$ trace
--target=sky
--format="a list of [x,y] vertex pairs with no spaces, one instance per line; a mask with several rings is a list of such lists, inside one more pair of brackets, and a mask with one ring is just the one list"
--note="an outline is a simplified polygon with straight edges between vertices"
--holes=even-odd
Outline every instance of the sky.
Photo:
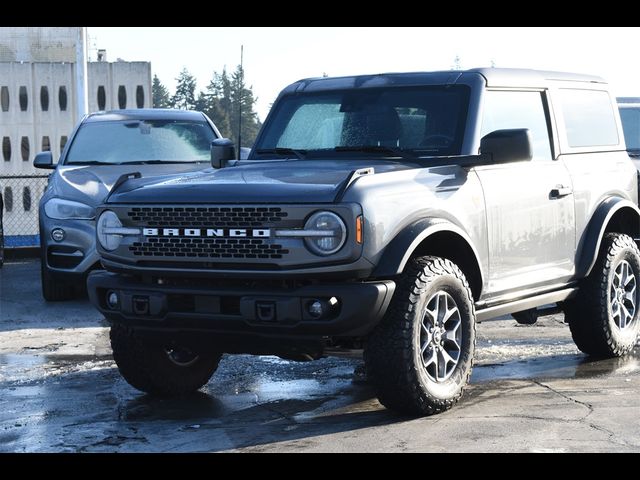
[[233,71],[240,62],[240,46],[244,46],[245,79],[258,98],[256,109],[260,118],[264,119],[277,95],[285,86],[301,78],[394,72],[448,70],[459,64],[462,69],[488,66],[553,70],[600,75],[606,79],[617,96],[640,96],[640,66],[636,53],[640,40],[640,27],[318,27],[88,27],[90,60],[96,60],[97,49],[107,49],[107,60],[150,61],[152,71],[173,94],[179,70],[185,67],[197,78],[197,91],[204,89],[216,71]]

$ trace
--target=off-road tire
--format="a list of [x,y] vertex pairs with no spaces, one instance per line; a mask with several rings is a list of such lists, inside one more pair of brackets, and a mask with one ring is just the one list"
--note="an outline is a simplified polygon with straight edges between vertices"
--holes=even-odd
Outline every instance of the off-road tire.
[[[581,351],[587,354],[599,357],[618,357],[629,353],[637,342],[640,331],[640,251],[631,237],[625,234],[609,233],[603,239],[598,258],[589,276],[583,280],[578,293],[574,299],[565,302],[565,320],[569,325],[574,342]],[[623,262],[627,262],[635,277],[635,310],[632,318],[624,329],[619,328],[612,312],[612,285],[616,270]]]
[[69,283],[58,280],[50,273],[44,264],[44,260],[41,260],[41,285],[43,298],[47,301],[55,302],[58,301],[63,301],[72,299],[76,297],[76,287]]
[[135,330],[115,323],[110,330],[110,338],[114,359],[121,374],[130,385],[143,392],[159,396],[179,396],[188,394],[197,390],[207,383],[217,368],[222,354],[209,351],[199,351],[196,359],[188,365],[178,365],[172,361],[161,343],[148,341],[137,334]]
[[[398,279],[396,290],[390,306],[384,318],[367,339],[364,355],[366,368],[379,400],[387,408],[406,414],[419,416],[436,414],[452,407],[460,398],[471,374],[476,336],[476,323],[473,297],[465,276],[455,264],[448,260],[437,257],[425,256],[411,259]],[[440,292],[444,292],[452,298],[459,312],[461,336],[458,361],[449,377],[439,382],[428,375],[421,350],[421,334],[423,321],[428,304]]]

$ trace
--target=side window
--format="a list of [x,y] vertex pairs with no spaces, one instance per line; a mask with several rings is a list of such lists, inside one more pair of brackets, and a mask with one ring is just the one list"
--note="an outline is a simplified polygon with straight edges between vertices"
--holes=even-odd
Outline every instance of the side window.
[[560,89],[560,102],[564,119],[568,145],[573,148],[580,147],[605,146],[618,145],[619,141],[613,106],[607,91],[571,89]]
[[627,149],[640,150],[640,107],[634,106],[624,106],[624,104],[620,106],[620,114]]
[[497,91],[487,91],[485,95],[481,135],[483,136],[496,130],[520,128],[529,128],[533,144],[533,160],[551,160],[550,134],[541,92]]

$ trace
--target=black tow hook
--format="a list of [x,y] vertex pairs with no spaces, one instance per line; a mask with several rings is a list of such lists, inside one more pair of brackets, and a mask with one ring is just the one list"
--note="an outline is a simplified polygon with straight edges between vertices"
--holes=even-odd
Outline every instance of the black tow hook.
[[149,315],[149,296],[133,296],[132,300],[134,313],[138,315]]
[[259,321],[266,322],[276,322],[276,307],[275,302],[256,302],[256,317]]

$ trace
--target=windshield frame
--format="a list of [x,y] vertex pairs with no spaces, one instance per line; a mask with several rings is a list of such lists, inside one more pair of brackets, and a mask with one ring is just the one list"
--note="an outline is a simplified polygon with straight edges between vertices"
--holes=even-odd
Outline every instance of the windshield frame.
[[[302,97],[309,98],[329,97],[333,95],[344,95],[350,93],[363,91],[369,94],[384,94],[385,92],[402,90],[415,92],[440,90],[445,91],[454,89],[460,91],[460,98],[461,104],[455,127],[455,136],[454,141],[448,149],[423,148],[411,148],[395,147],[397,154],[383,152],[384,148],[380,148],[378,152],[374,152],[369,148],[375,145],[339,145],[335,147],[314,149],[310,148],[292,148],[304,152],[305,159],[338,159],[368,157],[385,158],[396,158],[400,156],[419,158],[428,157],[457,156],[463,154],[466,139],[469,116],[472,109],[473,93],[474,89],[471,85],[464,83],[457,84],[424,84],[388,85],[380,87],[323,89],[319,91],[297,92],[282,94],[273,107],[255,143],[247,160],[254,161],[272,160],[286,157],[274,152],[259,152],[260,150],[292,149],[287,147],[274,147],[263,143],[272,133],[268,128],[278,128],[271,126],[280,115],[289,115],[285,123],[280,124],[280,131],[275,134],[281,136],[297,110],[304,103],[300,102],[298,106],[291,114],[283,113],[283,109],[291,107],[289,102],[298,100]],[[364,147],[361,151],[357,151],[357,146]],[[404,151],[405,155],[398,155]],[[340,147],[351,147],[346,149]]]

